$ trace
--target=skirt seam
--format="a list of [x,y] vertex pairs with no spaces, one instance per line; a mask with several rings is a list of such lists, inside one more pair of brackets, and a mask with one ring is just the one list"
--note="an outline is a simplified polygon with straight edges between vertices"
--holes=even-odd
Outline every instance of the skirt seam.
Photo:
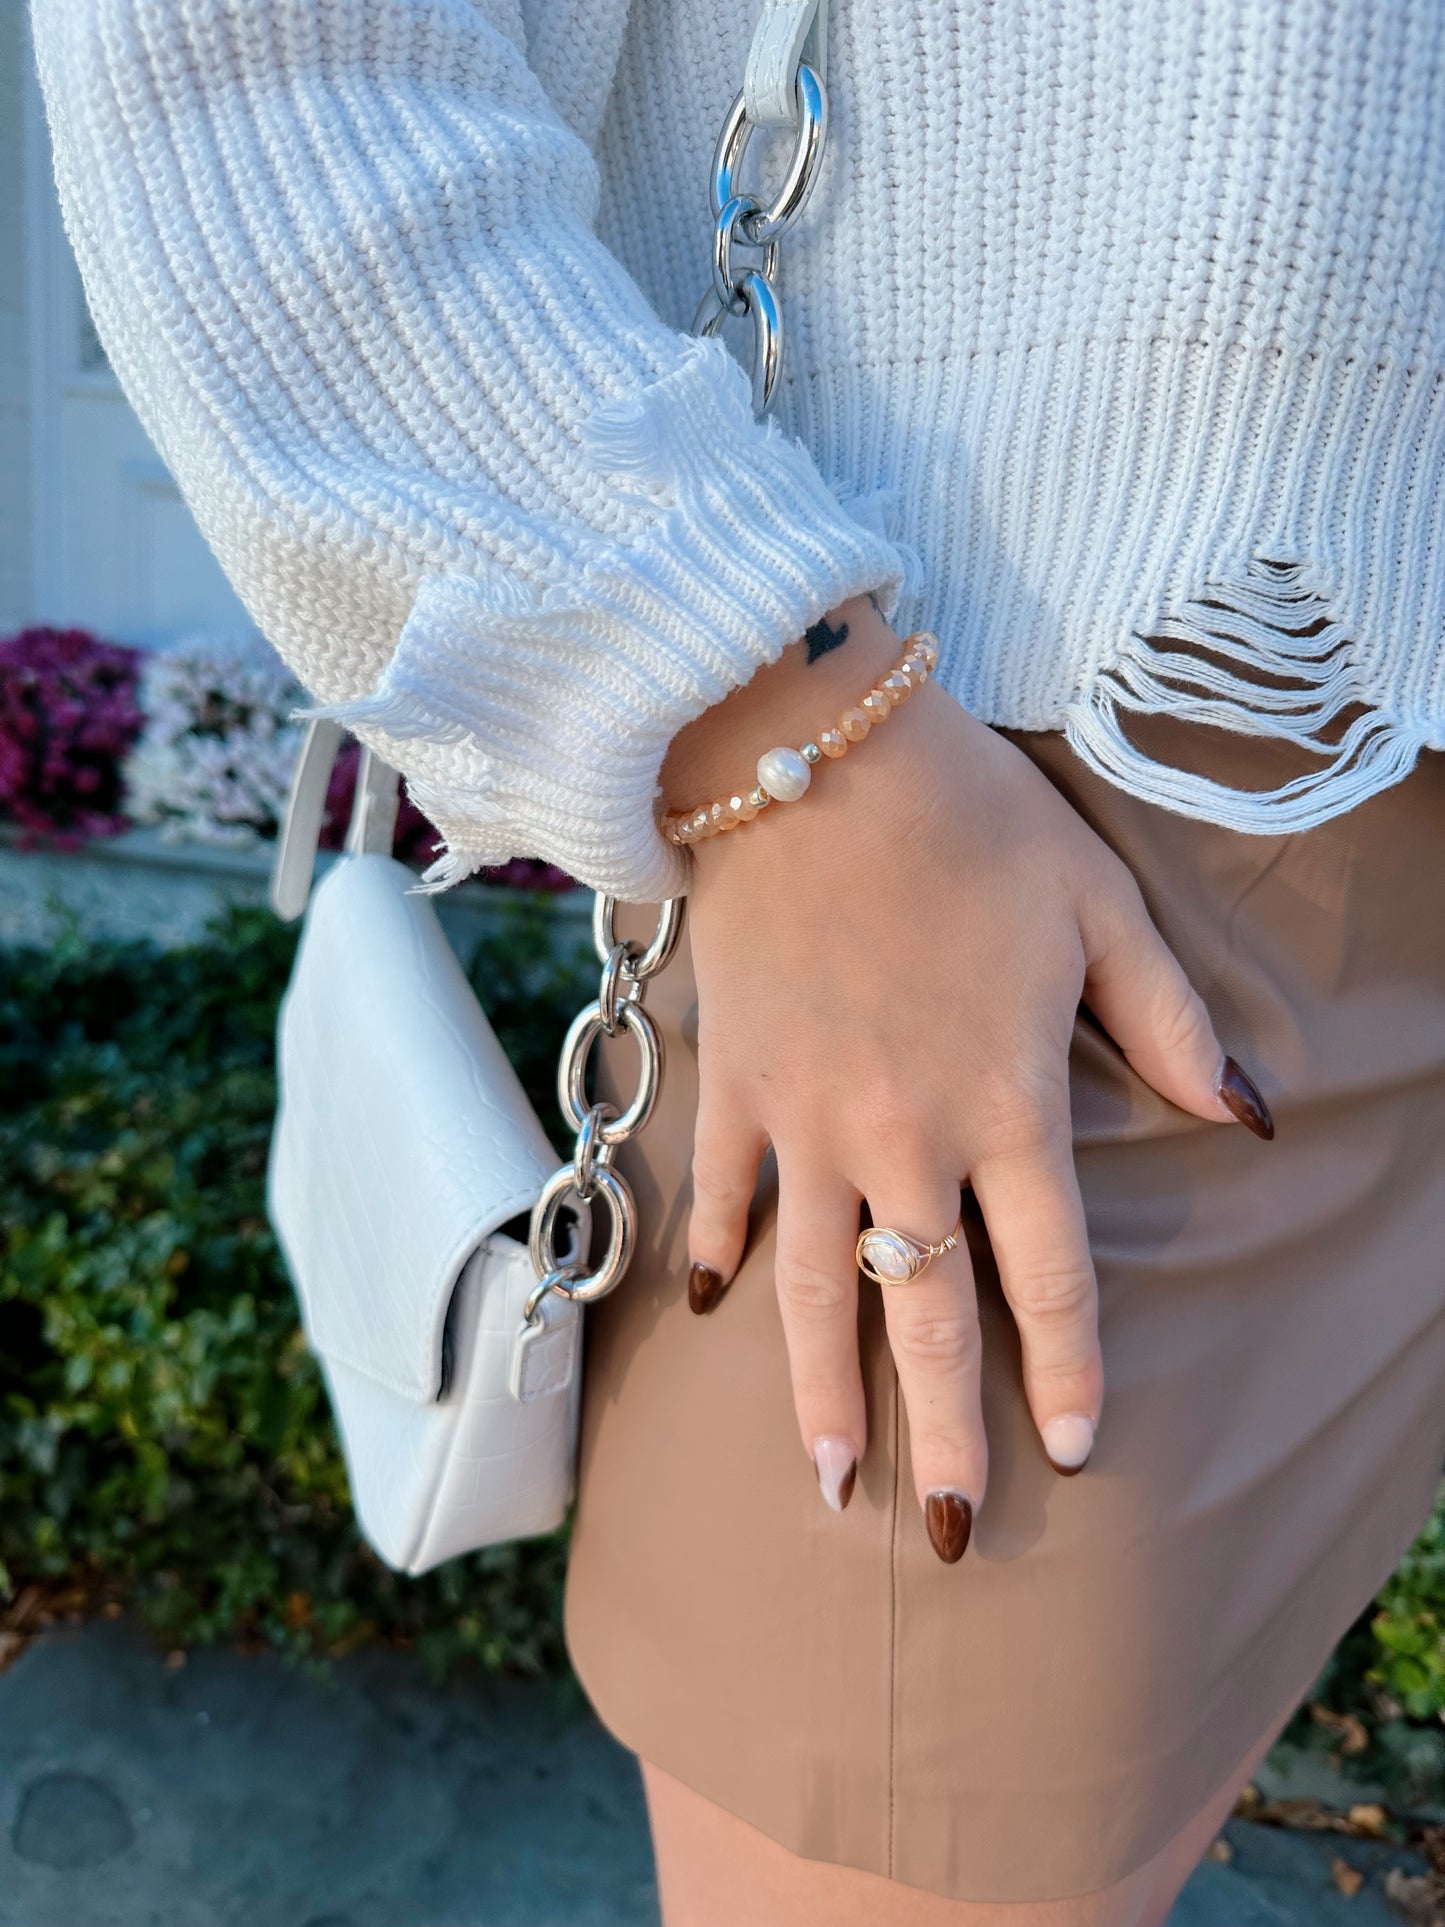
[[889,1600],[888,1757],[888,1832],[887,1877],[894,1878],[895,1850],[895,1766],[897,1743],[898,1595],[898,1536],[900,1513],[901,1442],[900,1394],[895,1378],[892,1406],[892,1437],[894,1468],[889,1553],[890,1592]]

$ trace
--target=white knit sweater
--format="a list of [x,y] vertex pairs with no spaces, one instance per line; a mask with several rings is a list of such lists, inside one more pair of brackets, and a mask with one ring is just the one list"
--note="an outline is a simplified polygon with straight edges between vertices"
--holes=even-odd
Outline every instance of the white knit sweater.
[[[872,589],[942,637],[944,683],[989,722],[1067,731],[1096,767],[1163,805],[1257,831],[1306,827],[1402,776],[1422,746],[1445,746],[1445,32],[1441,0],[833,0],[829,47],[834,126],[818,201],[788,242],[782,287],[790,333],[777,426],[756,428],[736,364],[682,335],[706,279],[711,143],[745,66],[756,0],[33,0],[61,194],[99,329],[118,375],[255,619],[308,685],[403,771],[450,846],[439,876],[526,853],[638,899],[680,888],[686,862],[654,830],[655,775],[669,737],[846,595]],[[1289,737],[1320,752],[1300,782],[1248,797],[1144,760],[1120,725],[1138,707]],[[1362,704],[1340,743],[1330,724]]]

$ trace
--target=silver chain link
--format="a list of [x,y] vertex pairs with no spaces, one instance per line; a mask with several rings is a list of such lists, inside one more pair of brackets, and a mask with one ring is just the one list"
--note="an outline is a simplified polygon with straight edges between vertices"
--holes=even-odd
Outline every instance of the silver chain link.
[[[680,896],[663,903],[653,935],[645,946],[615,937],[615,899],[598,893],[594,903],[593,940],[602,966],[598,997],[579,1011],[568,1031],[559,1059],[557,1095],[564,1116],[576,1135],[572,1159],[548,1178],[532,1214],[529,1243],[531,1261],[538,1279],[525,1307],[528,1321],[535,1324],[542,1299],[549,1291],[580,1303],[594,1302],[615,1288],[629,1265],[636,1238],[636,1206],[629,1184],[613,1166],[614,1149],[645,1127],[660,1093],[664,1061],[663,1039],[644,1003],[648,981],[670,962],[683,931],[686,899]],[[631,1034],[639,1049],[639,1071],[635,1094],[625,1108],[589,1100],[586,1091],[588,1061],[597,1038]],[[592,1206],[604,1204],[608,1215],[608,1238],[602,1257],[590,1271],[575,1251],[559,1252],[560,1216],[567,1209],[589,1228]]]
[[[538,1322],[542,1300],[550,1292],[584,1305],[613,1291],[628,1268],[636,1241],[636,1207],[631,1188],[613,1165],[614,1149],[646,1127],[660,1092],[664,1063],[663,1039],[645,1005],[647,983],[668,964],[682,935],[686,898],[664,902],[647,946],[615,938],[615,898],[598,893],[593,908],[593,939],[602,968],[598,996],[577,1014],[561,1047],[557,1092],[563,1114],[575,1134],[573,1157],[549,1178],[532,1213],[528,1250],[538,1280],[525,1306],[528,1323]],[[783,351],[782,318],[776,287],[781,240],[802,214],[815,185],[828,129],[826,95],[819,75],[804,61],[796,73],[797,135],[786,174],[775,196],[766,203],[737,186],[754,126],[740,92],[721,130],[713,161],[713,281],[693,318],[694,335],[716,336],[729,316],[751,317],[753,325],[752,385],[755,414],[763,415],[773,399]],[[597,1038],[630,1033],[640,1052],[636,1093],[624,1109],[587,1099],[587,1063]],[[596,1204],[608,1210],[608,1237],[603,1255],[590,1271],[574,1248],[558,1252],[561,1214],[569,1210],[586,1234]],[[738,248],[754,259],[739,262]]]
[[[793,150],[782,185],[767,203],[740,187],[742,164],[757,124],[748,115],[745,94],[738,94],[724,123],[714,155],[711,195],[714,221],[712,282],[693,317],[692,332],[700,337],[718,335],[729,316],[751,318],[753,335],[751,371],[755,414],[764,415],[773,398],[783,353],[783,322],[777,287],[781,240],[803,214],[817,181],[827,137],[827,95],[817,71],[800,61],[795,80],[797,127]],[[734,257],[739,246],[753,259],[740,261]]]

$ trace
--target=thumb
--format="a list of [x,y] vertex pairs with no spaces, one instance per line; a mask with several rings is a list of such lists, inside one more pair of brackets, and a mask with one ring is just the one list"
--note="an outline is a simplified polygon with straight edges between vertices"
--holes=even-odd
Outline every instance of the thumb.
[[1274,1138],[1274,1124],[1267,1105],[1248,1073],[1220,1046],[1206,1007],[1152,923],[1133,879],[1126,876],[1124,889],[1095,892],[1081,908],[1080,925],[1086,960],[1084,1000],[1124,1053],[1130,1064],[1151,1087],[1179,1108],[1210,1121],[1237,1120],[1263,1140]]

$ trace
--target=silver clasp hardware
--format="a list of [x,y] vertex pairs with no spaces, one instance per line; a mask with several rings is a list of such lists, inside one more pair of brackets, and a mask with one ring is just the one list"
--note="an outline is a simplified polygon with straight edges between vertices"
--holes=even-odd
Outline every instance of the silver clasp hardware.
[[[805,211],[817,181],[827,137],[827,98],[821,72],[820,10],[816,4],[776,2],[766,10],[754,40],[747,81],[727,114],[714,154],[711,193],[714,226],[712,282],[693,317],[692,332],[699,336],[717,336],[729,315],[752,320],[751,372],[754,410],[760,417],[771,405],[783,356],[783,319],[777,288],[781,240]],[[795,127],[792,153],[780,187],[765,201],[741,186],[742,163],[756,128],[781,124]],[[805,45],[815,50],[816,66],[802,56]],[[779,100],[791,101],[791,111],[783,115]],[[736,260],[738,247],[756,258]]]

